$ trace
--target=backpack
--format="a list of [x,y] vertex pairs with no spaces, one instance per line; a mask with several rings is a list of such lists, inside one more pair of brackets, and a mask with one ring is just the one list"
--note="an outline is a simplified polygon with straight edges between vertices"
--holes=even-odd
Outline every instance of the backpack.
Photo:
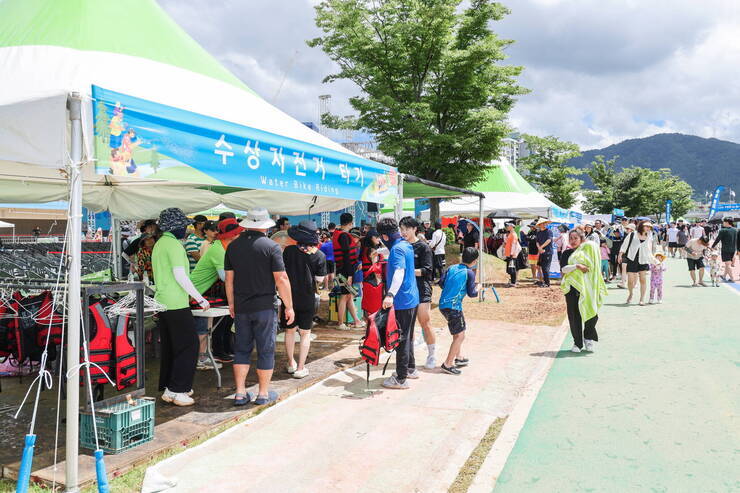
[[[379,365],[380,353],[382,347],[386,352],[391,353],[400,345],[400,331],[396,322],[394,308],[389,309],[381,309],[369,316],[369,322],[366,328],[366,335],[361,339],[360,346],[360,356],[366,363],[366,381],[369,388],[369,381],[370,365],[375,366]],[[390,355],[383,368],[384,375],[390,359]]]

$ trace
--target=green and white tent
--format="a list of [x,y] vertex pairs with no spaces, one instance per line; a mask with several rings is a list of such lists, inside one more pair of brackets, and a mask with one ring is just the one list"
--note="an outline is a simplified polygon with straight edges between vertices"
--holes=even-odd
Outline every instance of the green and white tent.
[[[496,211],[506,210],[521,217],[548,217],[552,207],[558,207],[525,180],[517,170],[506,161],[491,166],[484,180],[473,186],[472,190],[483,193],[485,197],[483,204],[483,210],[486,215]],[[471,197],[454,199],[440,203],[440,215],[445,216],[453,216],[458,215],[467,216],[479,214],[479,205],[478,200]]]
[[[190,213],[221,205],[243,210],[259,204],[274,213],[297,214],[343,209],[358,199],[382,202],[394,193],[395,170],[361,158],[264,101],[185,33],[153,0],[0,0],[0,202],[46,202],[66,198],[66,182],[59,172],[69,161],[69,123],[65,106],[68,93],[77,92],[83,99],[84,169],[83,204],[94,211],[109,210],[120,218],[151,217],[163,208],[178,206]],[[234,146],[233,159],[248,162],[244,142],[227,142],[243,129],[262,137],[262,159],[269,154],[271,147],[289,150],[282,173],[294,158],[308,167],[307,185],[293,186],[296,175],[276,183],[283,189],[244,185],[241,180],[249,171],[244,164],[227,179],[199,171],[204,159],[194,159],[185,165],[191,172],[185,180],[182,173],[132,177],[101,173],[100,152],[96,153],[96,140],[103,141],[94,112],[105,102],[110,113],[117,99],[94,101],[93,87],[102,88],[99,93],[127,96],[141,106],[126,105],[126,118],[144,114],[139,108],[164,108],[176,115],[191,115],[210,125],[203,134],[218,146]],[[332,160],[324,166],[326,182],[341,175],[338,186],[328,187],[310,182],[313,160]],[[363,188],[356,198],[347,190],[361,179]],[[156,174],[161,158],[153,157],[151,166]],[[136,129],[140,136],[148,129],[141,122]],[[274,172],[269,161],[259,171]],[[152,109],[148,122],[160,116]]]

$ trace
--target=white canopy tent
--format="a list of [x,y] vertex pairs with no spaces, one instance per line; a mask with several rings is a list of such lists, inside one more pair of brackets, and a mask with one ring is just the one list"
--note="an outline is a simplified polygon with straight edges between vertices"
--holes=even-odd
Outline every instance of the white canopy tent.
[[[491,167],[484,181],[476,185],[472,189],[485,195],[483,206],[484,214],[505,210],[522,218],[539,217],[549,217],[552,207],[558,207],[539,192],[520,175],[515,168],[506,162],[503,162]],[[445,216],[477,216],[479,209],[478,199],[464,197],[446,201],[440,204],[440,215]]]
[[[155,217],[162,208],[177,206],[190,213],[224,204],[241,210],[259,204],[274,213],[291,214],[337,210],[355,202],[344,193],[331,194],[316,186],[317,193],[293,193],[234,185],[226,181],[138,178],[95,173],[96,139],[104,140],[97,131],[93,97],[92,85],[223,123],[230,128],[248,128],[252,132],[296,145],[291,149],[307,149],[319,159],[325,157],[336,162],[358,163],[361,158],[316,132],[264,101],[206,52],[167,16],[153,0],[131,0],[124,2],[33,0],[6,0],[0,3],[0,188],[0,203],[22,203],[64,200],[69,203],[68,236],[73,240],[81,238],[81,209],[83,205],[94,211],[108,210],[117,218]],[[72,368],[80,362],[80,241],[69,241],[67,367]],[[78,448],[79,376],[67,375],[65,491],[78,491]],[[395,195],[393,174],[367,186]],[[353,182],[360,180],[338,164],[326,165],[327,171]]]
[[7,222],[1,221],[0,222],[0,229],[12,229],[12,233],[13,241],[15,238],[15,225]]

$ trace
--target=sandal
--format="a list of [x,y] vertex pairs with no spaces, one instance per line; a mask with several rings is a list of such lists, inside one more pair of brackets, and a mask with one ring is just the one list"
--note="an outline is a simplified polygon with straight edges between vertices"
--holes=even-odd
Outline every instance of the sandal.
[[250,397],[248,393],[236,393],[234,399],[234,406],[243,406],[249,404],[250,400]]

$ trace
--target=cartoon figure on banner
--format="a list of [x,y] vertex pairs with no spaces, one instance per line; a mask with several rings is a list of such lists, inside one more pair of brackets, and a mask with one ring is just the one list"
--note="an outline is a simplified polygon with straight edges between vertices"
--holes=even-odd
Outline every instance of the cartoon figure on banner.
[[124,108],[120,103],[116,103],[109,126],[110,132],[109,144],[110,148],[110,157],[111,165],[109,169],[110,174],[121,176],[125,176],[129,175],[138,176],[136,163],[133,158],[133,153],[135,149],[140,143],[138,138],[134,129],[130,127],[126,128],[123,112]]

